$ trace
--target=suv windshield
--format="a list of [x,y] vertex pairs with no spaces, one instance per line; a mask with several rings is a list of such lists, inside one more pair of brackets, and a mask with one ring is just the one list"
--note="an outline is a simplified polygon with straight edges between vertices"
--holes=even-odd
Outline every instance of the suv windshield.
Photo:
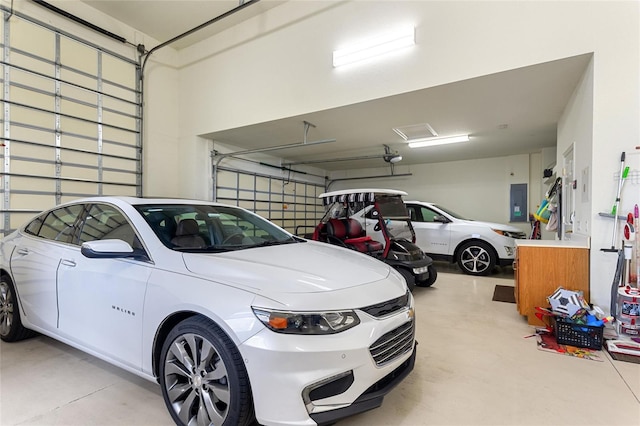
[[451,216],[457,219],[464,220],[470,220],[448,209],[442,207],[442,206],[433,204],[435,205],[433,206],[445,212]]
[[195,251],[216,252],[304,241],[297,238],[263,218],[248,211],[231,206],[217,205],[182,204],[156,204],[135,206],[165,246],[178,251]]

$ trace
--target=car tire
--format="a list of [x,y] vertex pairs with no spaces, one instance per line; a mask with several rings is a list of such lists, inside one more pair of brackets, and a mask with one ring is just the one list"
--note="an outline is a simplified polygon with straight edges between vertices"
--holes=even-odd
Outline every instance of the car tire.
[[414,290],[416,284],[414,275],[408,270],[403,268],[397,268],[398,272],[404,277],[409,291],[413,291],[413,288]]
[[416,285],[420,287],[428,287],[432,286],[435,282],[437,278],[437,272],[434,266],[430,265],[428,268],[429,275],[428,279],[422,281],[416,282]]
[[497,262],[497,257],[492,247],[488,244],[482,241],[469,241],[461,246],[458,252],[457,263],[464,273],[469,275],[482,276],[491,274]]
[[19,303],[18,303],[14,286],[11,280],[7,275],[0,276],[0,339],[7,342],[13,342],[25,339],[36,334],[34,331],[24,328],[22,324],[19,309]]
[[164,401],[175,423],[184,426],[193,424],[232,425],[250,425],[254,420],[254,410],[249,379],[243,360],[236,346],[223,330],[212,321],[205,317],[195,316],[182,321],[173,328],[165,340],[161,352],[159,378]]

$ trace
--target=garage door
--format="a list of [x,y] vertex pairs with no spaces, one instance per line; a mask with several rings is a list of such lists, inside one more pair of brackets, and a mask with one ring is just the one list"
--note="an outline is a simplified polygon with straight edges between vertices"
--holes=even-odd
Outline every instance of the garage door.
[[218,167],[217,174],[214,178],[214,199],[219,202],[237,205],[252,211],[297,235],[301,235],[312,232],[314,227],[322,216],[324,211],[319,195],[324,192],[324,186],[316,183],[287,179],[283,177],[244,171],[237,169]]
[[138,85],[138,64],[134,61],[111,52],[23,15],[13,14],[10,19],[7,11],[3,10],[4,18],[1,23],[2,43],[2,152],[2,233],[6,234],[23,223],[36,212],[78,197],[101,195],[141,195],[140,91]]

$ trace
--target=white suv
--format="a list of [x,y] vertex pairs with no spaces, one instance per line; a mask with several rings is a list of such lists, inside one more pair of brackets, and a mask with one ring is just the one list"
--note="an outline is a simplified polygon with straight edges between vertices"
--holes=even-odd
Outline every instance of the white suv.
[[512,265],[515,253],[515,239],[523,239],[527,238],[526,234],[519,229],[509,225],[471,220],[466,219],[440,206],[431,203],[418,201],[405,201],[410,214],[416,237],[416,244],[427,254],[435,259],[441,259],[457,262],[463,272],[472,275],[486,275],[490,274],[495,265]]

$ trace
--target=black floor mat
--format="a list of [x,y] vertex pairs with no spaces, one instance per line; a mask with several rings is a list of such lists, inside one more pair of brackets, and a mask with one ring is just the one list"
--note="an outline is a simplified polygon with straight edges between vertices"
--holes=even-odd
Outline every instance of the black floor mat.
[[494,291],[492,300],[495,301],[505,302],[512,303],[516,303],[514,291],[515,291],[515,287],[511,286],[496,285]]

